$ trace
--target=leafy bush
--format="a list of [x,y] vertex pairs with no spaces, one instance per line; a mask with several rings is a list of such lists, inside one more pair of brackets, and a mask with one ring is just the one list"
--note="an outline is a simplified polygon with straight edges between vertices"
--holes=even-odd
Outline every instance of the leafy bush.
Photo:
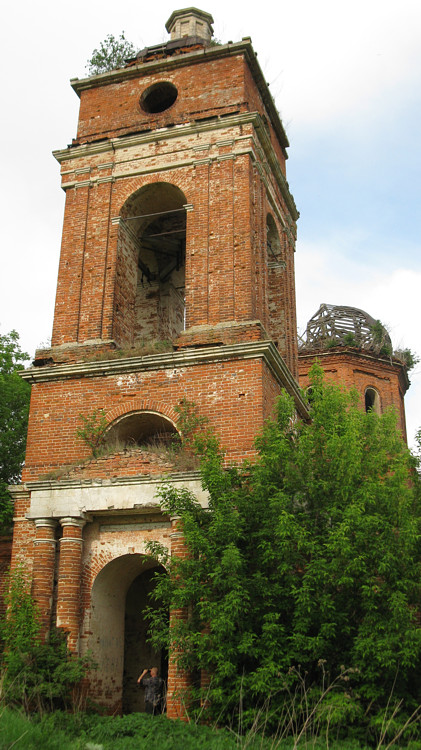
[[94,668],[90,658],[82,659],[70,654],[67,648],[65,633],[52,628],[47,638],[43,638],[37,608],[31,596],[29,579],[24,568],[20,567],[15,569],[10,576],[9,587],[6,595],[7,615],[0,624],[0,634],[3,644],[1,659],[2,685],[1,701],[7,705],[22,708],[27,713],[34,711],[44,712],[64,707],[73,707],[77,696],[77,687],[86,674],[88,668]]
[[394,353],[394,356],[401,360],[404,364],[408,371],[414,368],[420,361],[419,356],[407,348],[407,349],[396,350]]

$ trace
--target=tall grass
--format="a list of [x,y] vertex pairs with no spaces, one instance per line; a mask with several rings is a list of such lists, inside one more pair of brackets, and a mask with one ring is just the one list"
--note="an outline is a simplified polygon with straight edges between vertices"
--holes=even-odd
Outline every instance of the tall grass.
[[[163,716],[154,717],[144,714],[134,714],[122,717],[103,717],[86,713],[72,714],[57,712],[41,717],[27,718],[19,712],[4,708],[0,712],[0,750],[144,750],[232,750],[337,750],[364,750],[365,746],[360,744],[356,739],[332,739],[327,735],[317,736],[308,732],[295,737],[264,737],[264,711],[256,716],[256,725],[243,736],[235,732],[196,724],[170,720]],[[378,750],[396,746],[401,736],[392,741],[384,743],[381,737],[375,746]],[[421,741],[414,741],[398,746],[407,750],[421,750]]]

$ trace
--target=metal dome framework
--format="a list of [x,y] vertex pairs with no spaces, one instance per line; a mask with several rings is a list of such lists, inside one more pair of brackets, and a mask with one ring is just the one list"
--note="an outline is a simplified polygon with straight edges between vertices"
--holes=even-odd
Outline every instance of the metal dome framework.
[[352,307],[321,304],[318,310],[308,322],[306,327],[305,340],[301,342],[300,349],[313,350],[336,346],[353,346],[363,349],[378,352],[387,348],[392,354],[392,343],[389,335],[382,324],[362,310]]

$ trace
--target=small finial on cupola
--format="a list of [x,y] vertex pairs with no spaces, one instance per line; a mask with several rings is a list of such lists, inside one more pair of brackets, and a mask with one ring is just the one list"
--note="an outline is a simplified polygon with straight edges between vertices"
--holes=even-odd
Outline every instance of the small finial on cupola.
[[184,37],[198,37],[210,43],[213,35],[213,29],[212,25],[214,21],[212,15],[193,7],[183,9],[174,11],[171,15],[166,24],[166,30],[171,36],[171,40],[180,39]]

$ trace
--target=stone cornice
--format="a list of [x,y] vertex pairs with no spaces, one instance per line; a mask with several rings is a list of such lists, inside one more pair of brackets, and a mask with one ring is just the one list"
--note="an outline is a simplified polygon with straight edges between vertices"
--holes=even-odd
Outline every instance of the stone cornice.
[[9,493],[11,494],[14,501],[24,498],[29,497],[29,490],[26,484],[21,484],[17,485],[9,485],[8,488]]
[[48,365],[40,368],[34,367],[20,372],[20,376],[31,383],[50,382],[60,380],[107,376],[125,373],[142,372],[154,370],[174,369],[220,362],[261,358],[269,368],[280,385],[284,388],[293,396],[297,410],[304,419],[308,419],[308,411],[302,397],[298,385],[275,346],[271,340],[255,341],[228,345],[204,347],[199,349],[186,348],[176,352],[101,361],[85,362],[56,365]]
[[187,481],[201,481],[201,474],[198,470],[189,472],[183,472],[161,475],[136,476],[122,477],[79,479],[66,479],[54,480],[50,479],[31,481],[25,482],[26,492],[57,490],[65,492],[93,487],[121,487],[135,485],[152,485],[161,486],[166,484],[183,483]]
[[174,69],[202,62],[209,59],[217,59],[233,55],[243,54],[249,66],[271,120],[280,143],[283,149],[289,146],[288,140],[272,96],[252,46],[250,38],[246,37],[241,42],[210,46],[200,50],[151,61],[147,63],[139,63],[126,67],[83,79],[71,79],[70,84],[79,97],[84,90],[101,86],[117,83],[154,72],[160,72],[165,73]]
[[[288,183],[280,165],[259,113],[255,112],[249,112],[240,114],[229,115],[204,123],[194,122],[145,133],[140,132],[136,134],[109,139],[100,143],[89,143],[52,152],[54,156],[60,164],[67,161],[93,156],[102,153],[116,151],[163,140],[168,141],[182,137],[189,137],[232,127],[238,127],[250,124],[254,127],[264,156],[267,161],[279,187],[281,193],[294,221],[298,219],[299,215],[293,197],[290,192]],[[151,173],[184,167],[195,166],[200,162],[196,159],[184,159],[180,162],[164,163],[158,167],[146,168],[134,171],[115,174],[106,179],[115,180],[136,176],[136,174]],[[63,184],[63,188],[69,188],[85,186],[89,184],[95,184],[99,180],[94,178],[89,181],[79,182],[73,181]],[[233,139],[233,149],[232,154],[226,154],[224,158],[234,158],[250,151],[249,149],[235,150],[235,139]],[[218,157],[205,157],[207,161]],[[243,135],[240,140],[245,140],[248,136]]]

